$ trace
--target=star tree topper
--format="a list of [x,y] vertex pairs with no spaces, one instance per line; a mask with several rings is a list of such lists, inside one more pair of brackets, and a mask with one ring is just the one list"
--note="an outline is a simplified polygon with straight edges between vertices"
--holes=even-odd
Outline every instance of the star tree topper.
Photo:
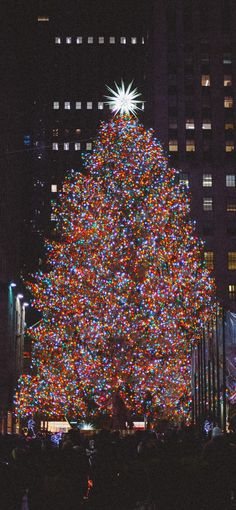
[[107,89],[113,94],[110,96],[104,96],[109,100],[104,102],[112,107],[112,111],[115,112],[115,116],[118,112],[121,115],[129,114],[131,113],[136,116],[136,110],[142,110],[138,105],[144,101],[136,99],[141,95],[137,90],[137,88],[131,89],[133,81],[129,83],[127,89],[125,89],[125,85],[122,79],[120,87],[115,81],[116,90],[114,90],[107,85]]

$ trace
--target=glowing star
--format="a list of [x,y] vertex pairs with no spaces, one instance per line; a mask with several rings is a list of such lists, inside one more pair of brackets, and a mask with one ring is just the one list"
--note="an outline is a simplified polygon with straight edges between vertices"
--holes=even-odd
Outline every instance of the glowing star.
[[119,112],[121,116],[122,115],[131,113],[135,115],[135,111],[142,109],[137,105],[144,102],[137,99],[141,94],[137,92],[137,88],[131,90],[133,82],[130,83],[126,90],[123,80],[121,82],[121,86],[119,86],[115,82],[116,90],[114,90],[107,86],[108,90],[112,93],[112,96],[104,96],[108,99],[105,103],[112,107],[112,111],[115,112],[115,116]]

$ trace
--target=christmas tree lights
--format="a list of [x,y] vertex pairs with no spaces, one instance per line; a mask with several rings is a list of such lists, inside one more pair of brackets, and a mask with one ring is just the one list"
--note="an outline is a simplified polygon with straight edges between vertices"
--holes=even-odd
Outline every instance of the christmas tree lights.
[[177,183],[177,172],[168,166],[168,161],[152,130],[146,130],[132,115],[117,115],[108,122],[102,123],[91,154],[85,156],[86,176],[72,171],[67,177],[54,212],[58,220],[59,241],[47,243],[49,269],[47,273],[37,273],[30,285],[34,298],[34,305],[43,315],[38,327],[32,329],[33,350],[31,375],[21,375],[15,399],[16,413],[22,416],[38,413],[59,418],[66,415],[91,418],[104,412],[111,413],[112,396],[118,389],[129,411],[143,414],[148,394],[151,398],[150,412],[162,417],[188,417],[191,392],[191,348],[199,338],[203,324],[212,314],[215,287],[212,279],[202,261],[203,245],[196,235],[190,216],[189,198],[185,188]]

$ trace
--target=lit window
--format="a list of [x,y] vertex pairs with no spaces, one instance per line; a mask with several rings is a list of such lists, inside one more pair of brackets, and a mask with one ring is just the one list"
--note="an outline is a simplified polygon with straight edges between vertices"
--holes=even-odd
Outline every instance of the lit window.
[[195,141],[192,139],[188,140],[186,140],[186,152],[194,152],[195,150]]
[[55,37],[55,44],[61,44],[61,37]]
[[92,109],[92,102],[87,102],[87,109]]
[[213,201],[212,197],[204,197],[203,200],[203,210],[206,211],[212,211],[213,209]]
[[52,193],[56,193],[58,191],[57,186],[57,184],[52,184],[51,187],[51,191]]
[[177,152],[178,150],[178,143],[177,139],[171,139],[173,140],[169,140],[169,151],[172,152]]
[[195,126],[194,119],[186,119],[186,129],[189,129],[194,130],[195,128]]
[[88,36],[88,44],[93,44],[93,36]]
[[53,143],[52,146],[53,151],[54,150],[58,150],[59,146],[58,147],[58,143]]
[[227,52],[228,53],[224,53],[223,56],[223,63],[226,64],[231,64],[232,62],[232,57],[231,53]]
[[232,86],[232,76],[230,75],[224,75],[224,86]]
[[234,150],[234,141],[230,140],[231,141],[226,141],[225,146],[225,151],[228,152],[233,152]]
[[92,148],[92,143],[88,142],[86,144],[86,150],[91,150]]
[[64,109],[65,109],[69,110],[70,108],[70,102],[65,102],[64,105]]
[[124,36],[120,37],[120,43],[122,44],[126,44],[126,37],[122,37]]
[[233,252],[228,252],[228,270],[235,270],[236,268],[236,253],[235,251]]
[[210,86],[210,75],[208,74],[206,75],[202,75],[201,80],[201,85],[206,87]]
[[76,43],[78,44],[82,44],[83,40],[82,36],[77,36],[76,39]]
[[145,44],[145,39],[146,38],[142,37],[141,42],[143,44]]
[[71,44],[72,40],[72,38],[70,37],[66,37],[66,44]]
[[205,187],[212,187],[212,174],[203,174],[202,179],[202,186]]
[[234,129],[234,123],[232,122],[226,122],[225,125],[225,130],[232,129]]
[[81,109],[81,102],[80,101],[76,101],[75,106],[76,109]]
[[59,133],[59,129],[58,128],[54,128],[52,131],[53,137],[58,137]]
[[131,37],[131,44],[137,44],[137,37]]
[[50,215],[51,221],[56,221],[57,219],[56,215],[53,213],[51,213],[51,217]]
[[49,17],[47,16],[38,16],[38,22],[48,22],[49,21]]
[[207,269],[212,270],[214,269],[214,252],[212,251],[205,251],[204,254],[204,261],[207,268]]
[[101,110],[102,110],[104,106],[103,102],[98,102],[98,109]]
[[104,44],[104,37],[102,36],[101,35],[98,39],[99,44]]
[[226,186],[229,187],[235,187],[235,174],[230,174],[226,175]]
[[69,143],[67,142],[65,143],[64,144],[64,150],[68,151],[69,149]]
[[224,99],[224,107],[227,108],[232,108],[233,106],[233,100],[232,96],[225,96]]
[[115,44],[115,37],[114,36],[110,36],[109,39],[109,43],[111,44]]
[[58,101],[54,101],[53,104],[53,109],[59,109],[59,102]]
[[78,127],[75,131],[76,135],[80,135],[81,133],[81,129],[79,128]]
[[175,118],[170,118],[169,121],[169,129],[177,129],[177,119]]
[[180,173],[179,178],[179,184],[187,187],[189,186],[189,174],[187,173]]
[[236,212],[236,198],[228,198],[227,201],[227,212]]
[[207,130],[211,130],[212,126],[211,125],[211,120],[209,119],[203,119],[202,125],[202,129]]
[[77,151],[81,149],[81,144],[78,142],[77,141],[74,145],[74,149]]
[[234,284],[229,284],[228,287],[228,292],[229,298],[231,301],[235,301],[236,299],[236,285]]

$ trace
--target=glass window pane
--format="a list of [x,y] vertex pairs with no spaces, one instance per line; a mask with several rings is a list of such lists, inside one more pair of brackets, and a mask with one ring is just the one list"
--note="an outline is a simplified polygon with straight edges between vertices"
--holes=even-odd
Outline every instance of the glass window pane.
[[169,140],[169,151],[172,152],[177,152],[178,150],[178,141],[175,139],[171,139],[173,140]]
[[212,197],[204,197],[203,200],[203,210],[206,211],[212,211],[213,209],[213,201]]
[[207,268],[207,269],[212,270],[214,269],[214,252],[212,251],[205,251],[204,254],[204,261]]
[[231,270],[236,270],[236,253],[235,251],[233,252],[228,252],[228,269]]
[[201,85],[204,86],[210,86],[210,75],[208,74],[206,75],[202,75],[201,80]]
[[232,76],[230,75],[224,75],[224,86],[232,86]]
[[231,301],[235,301],[236,299],[236,285],[234,284],[229,284],[228,287],[228,292],[229,298]]
[[203,174],[202,182],[202,186],[205,187],[212,187],[212,174]]
[[195,150],[195,141],[191,139],[192,140],[186,140],[186,151],[189,152],[194,152]]
[[235,174],[230,174],[226,175],[226,186],[229,187],[235,187]]
[[231,96],[225,96],[224,99],[224,107],[227,108],[232,108],[233,106],[233,97]]

